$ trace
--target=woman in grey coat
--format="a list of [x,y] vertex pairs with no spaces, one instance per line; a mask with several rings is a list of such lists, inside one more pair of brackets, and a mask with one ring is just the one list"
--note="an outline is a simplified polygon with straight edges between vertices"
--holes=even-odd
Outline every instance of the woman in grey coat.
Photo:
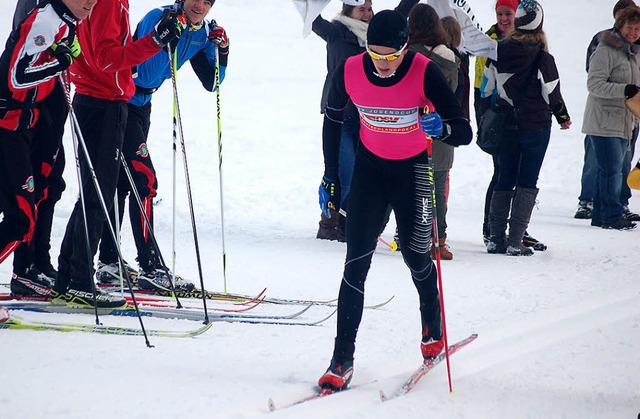
[[592,55],[587,79],[588,95],[582,130],[589,138],[595,152],[597,167],[596,181],[591,225],[608,229],[625,230],[635,228],[635,224],[624,217],[624,208],[619,196],[623,181],[622,169],[625,152],[630,145],[633,128],[637,122],[636,117],[625,107],[624,100],[638,93],[640,81],[640,45],[634,44],[640,37],[640,7],[632,6],[626,8],[617,16],[614,31],[605,33],[600,40],[600,44]]

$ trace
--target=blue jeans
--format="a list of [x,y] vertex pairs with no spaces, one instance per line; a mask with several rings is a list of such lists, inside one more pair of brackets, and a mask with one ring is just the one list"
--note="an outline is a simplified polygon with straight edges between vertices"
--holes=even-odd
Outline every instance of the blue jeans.
[[597,165],[592,143],[589,136],[587,135],[584,140],[584,158],[581,179],[581,191],[579,197],[579,201],[582,203],[593,202],[596,175],[597,173]]
[[623,179],[623,166],[625,155],[628,145],[628,140],[623,138],[613,137],[604,137],[588,135],[592,144],[595,156],[597,166],[597,170],[594,193],[594,205],[592,213],[592,224],[609,224],[623,216],[623,205],[621,201],[621,191],[622,185],[626,179]]
[[343,123],[340,147],[339,164],[339,178],[341,190],[341,202],[340,206],[348,212],[347,201],[351,185],[357,144],[359,140],[359,131],[360,125],[359,118],[345,118]]
[[510,146],[498,154],[498,179],[495,188],[496,191],[512,191],[515,187],[528,188],[536,188],[538,178],[550,139],[550,129],[542,129],[544,130],[530,131],[518,130],[516,134],[509,138]]
[[[581,179],[581,191],[579,197],[579,202],[593,202],[595,184],[596,180],[597,166],[595,155],[589,136],[585,136],[584,145],[584,149],[585,153]],[[638,128],[637,125],[633,132],[630,147],[626,148],[622,169],[622,173],[623,179],[626,179],[630,171],[635,149],[636,142],[638,137]],[[622,205],[627,206],[632,192],[624,180],[623,182],[620,197]]]

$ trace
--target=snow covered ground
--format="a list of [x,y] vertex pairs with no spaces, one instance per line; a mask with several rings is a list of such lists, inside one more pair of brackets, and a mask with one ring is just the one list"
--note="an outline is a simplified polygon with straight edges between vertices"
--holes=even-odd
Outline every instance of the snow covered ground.
[[[256,418],[267,414],[275,418],[575,418],[636,418],[640,410],[640,287],[639,275],[640,232],[603,231],[573,217],[579,192],[583,136],[580,131],[586,93],[583,55],[594,32],[611,26],[613,0],[545,0],[545,29],[561,75],[562,91],[575,125],[567,132],[555,128],[539,182],[540,198],[529,231],[549,245],[549,250],[524,259],[486,254],[481,238],[482,207],[492,168],[490,158],[473,144],[458,150],[452,176],[448,236],[455,260],[443,263],[444,292],[450,342],[477,331],[479,339],[451,359],[454,393],[449,392],[445,365],[436,368],[410,395],[382,404],[377,390],[393,391],[420,361],[418,298],[400,256],[380,247],[375,256],[367,284],[366,303],[371,304],[396,296],[385,308],[365,312],[358,338],[353,391],[268,414],[268,397],[280,406],[307,395],[330,360],[335,329],[335,317],[316,328],[217,323],[204,336],[184,340],[150,338],[155,347],[148,350],[142,338],[54,332],[0,331],[0,418],[172,418]],[[344,257],[344,244],[315,240],[318,219],[317,188],[322,173],[320,95],[325,73],[325,44],[315,35],[302,39],[302,22],[292,2],[284,0],[237,0],[216,2],[211,14],[231,35],[230,65],[222,90],[224,214],[227,263],[226,286],[229,292],[255,294],[265,287],[271,297],[330,299],[337,295]],[[204,91],[188,65],[179,73],[179,90],[206,289],[221,291],[223,286],[215,96]],[[149,144],[160,181],[156,231],[166,258],[170,260],[172,207],[171,86],[167,82],[155,95]],[[198,280],[181,159],[178,154],[177,273]],[[65,174],[69,186],[56,210],[53,239],[54,257],[77,192],[70,133],[65,138],[69,162]],[[486,29],[494,22],[493,1],[467,0]],[[25,313],[23,318],[92,323],[91,315],[38,315]],[[147,329],[195,328],[196,322],[148,319]],[[131,22],[137,22],[148,9],[164,1],[131,1]],[[125,258],[133,263],[135,252],[128,224],[122,229]],[[6,40],[12,18],[8,12],[0,16],[0,36]],[[256,307],[255,313],[289,313],[296,308],[265,306]],[[103,318],[103,324],[137,326],[137,319]],[[328,308],[315,307],[303,316],[310,320],[329,314]],[[396,0],[375,0],[375,10],[396,7]],[[9,283],[11,264],[0,265],[0,278]],[[341,3],[333,1],[323,15],[331,19]],[[640,212],[640,193],[632,198],[631,209]],[[13,10],[16,0],[4,0],[7,10]]]

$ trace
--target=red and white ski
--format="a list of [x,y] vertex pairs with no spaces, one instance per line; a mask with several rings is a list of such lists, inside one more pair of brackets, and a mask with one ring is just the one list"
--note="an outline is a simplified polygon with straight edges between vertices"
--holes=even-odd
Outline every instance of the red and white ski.
[[[387,395],[380,389],[380,397],[383,402],[406,394],[411,391],[424,376],[436,366],[444,360],[446,356],[444,351],[432,361],[428,363],[424,363],[410,375],[410,377],[405,381],[401,387],[389,395]],[[450,356],[476,339],[478,335],[477,334],[473,334],[468,337],[449,346],[448,350]]]

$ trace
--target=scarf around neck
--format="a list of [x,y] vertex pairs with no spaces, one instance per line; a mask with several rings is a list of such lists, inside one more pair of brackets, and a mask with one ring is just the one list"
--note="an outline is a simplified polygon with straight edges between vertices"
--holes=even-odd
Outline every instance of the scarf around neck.
[[368,26],[368,23],[348,17],[339,13],[333,20],[341,23],[347,27],[351,32],[355,34],[358,39],[359,44],[362,48],[366,46],[366,38]]

